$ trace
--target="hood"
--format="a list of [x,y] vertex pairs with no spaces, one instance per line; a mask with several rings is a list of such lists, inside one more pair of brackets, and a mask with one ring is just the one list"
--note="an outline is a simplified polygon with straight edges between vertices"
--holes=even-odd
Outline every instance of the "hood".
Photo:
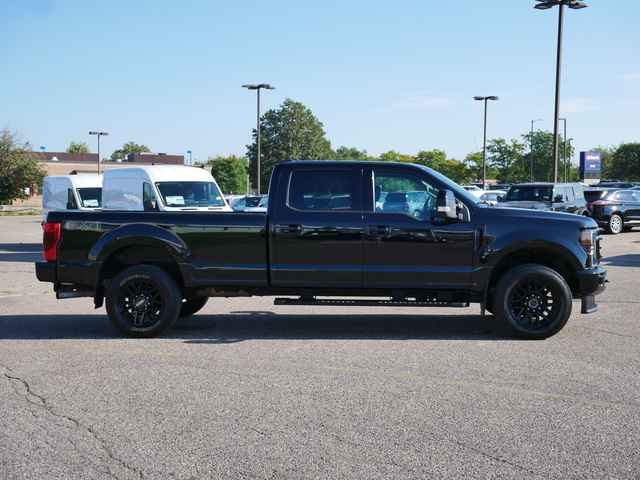
[[531,209],[542,210],[546,210],[550,207],[544,202],[528,201],[511,201],[507,202],[502,202],[497,205],[503,207],[518,208]]

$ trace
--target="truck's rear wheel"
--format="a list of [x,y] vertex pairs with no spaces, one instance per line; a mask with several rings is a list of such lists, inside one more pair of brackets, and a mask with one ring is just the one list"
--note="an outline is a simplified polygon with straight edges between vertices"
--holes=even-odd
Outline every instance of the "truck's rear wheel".
[[504,329],[515,337],[525,339],[542,339],[547,338],[559,332],[566,324],[571,314],[572,304],[572,296],[569,288],[562,276],[548,267],[532,264],[526,264],[512,268],[499,280],[492,298],[492,306],[496,317]]
[[182,302],[181,292],[173,278],[165,271],[157,267],[144,265],[130,267],[124,270],[115,277],[108,288],[106,296],[106,307],[109,318],[113,324],[119,331],[128,336],[138,338],[146,338],[156,336],[168,329],[176,319],[180,311]]

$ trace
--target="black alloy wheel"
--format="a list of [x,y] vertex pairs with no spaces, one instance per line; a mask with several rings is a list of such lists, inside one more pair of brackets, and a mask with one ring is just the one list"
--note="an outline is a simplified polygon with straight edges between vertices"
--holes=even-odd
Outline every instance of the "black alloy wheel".
[[106,300],[106,307],[109,318],[115,327],[125,335],[136,338],[146,338],[155,337],[169,328],[177,318],[181,308],[182,300],[181,292],[173,278],[166,271],[154,266],[142,265],[127,268],[117,275],[112,281],[107,291]]
[[515,267],[507,272],[498,282],[492,300],[494,313],[500,323],[505,330],[517,338],[537,340],[547,338],[559,332],[566,324],[571,314],[572,304],[572,297],[571,292],[563,277],[553,270],[545,266],[533,264],[526,264]]

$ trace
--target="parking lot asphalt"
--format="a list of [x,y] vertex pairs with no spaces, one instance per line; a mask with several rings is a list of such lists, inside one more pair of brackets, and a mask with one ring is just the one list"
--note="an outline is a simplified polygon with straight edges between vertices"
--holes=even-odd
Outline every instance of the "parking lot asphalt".
[[56,300],[50,284],[37,282],[33,263],[41,258],[40,217],[0,217],[0,478],[79,479],[415,479],[421,478],[640,479],[640,367],[639,328],[640,230],[604,236],[603,252],[610,282],[606,292],[598,298],[599,312],[581,316],[579,301],[574,301],[572,318],[559,334],[544,341],[517,341],[502,334],[492,316],[481,316],[477,305],[466,309],[362,308],[274,306],[271,298],[212,299],[198,315],[178,321],[165,335],[154,339],[122,338],[108,321],[104,308],[94,309],[91,298]]

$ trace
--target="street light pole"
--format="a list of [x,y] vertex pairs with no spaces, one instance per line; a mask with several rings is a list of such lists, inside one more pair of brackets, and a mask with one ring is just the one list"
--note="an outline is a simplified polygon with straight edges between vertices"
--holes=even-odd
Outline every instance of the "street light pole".
[[484,190],[486,187],[486,148],[487,126],[487,100],[499,100],[499,97],[495,96],[475,96],[474,99],[480,101],[484,101],[484,130],[483,153],[483,166],[482,189]]
[[260,194],[261,190],[261,136],[260,113],[260,89],[264,88],[271,90],[276,88],[268,84],[260,84],[256,85],[252,84],[246,84],[241,87],[257,91],[257,179],[256,184],[257,190],[256,194]]
[[91,135],[97,135],[98,141],[98,174],[100,174],[100,137],[109,135],[109,133],[107,132],[100,132],[92,131],[88,133]]
[[535,0],[542,3],[536,4],[534,8],[542,10],[550,9],[554,6],[559,6],[558,36],[557,51],[556,74],[555,97],[554,122],[553,155],[553,166],[552,181],[557,183],[558,169],[558,148],[560,97],[561,71],[563,27],[564,9],[565,4],[572,9],[579,9],[587,7],[586,3],[574,0]]
[[567,182],[567,169],[566,140],[566,118],[559,118],[560,121],[563,121],[564,125],[563,140],[563,150],[564,170],[564,182]]
[[531,149],[530,156],[530,182],[533,182],[533,133],[534,123],[538,121],[542,121],[542,119],[531,120],[531,126],[530,147],[530,151]]

